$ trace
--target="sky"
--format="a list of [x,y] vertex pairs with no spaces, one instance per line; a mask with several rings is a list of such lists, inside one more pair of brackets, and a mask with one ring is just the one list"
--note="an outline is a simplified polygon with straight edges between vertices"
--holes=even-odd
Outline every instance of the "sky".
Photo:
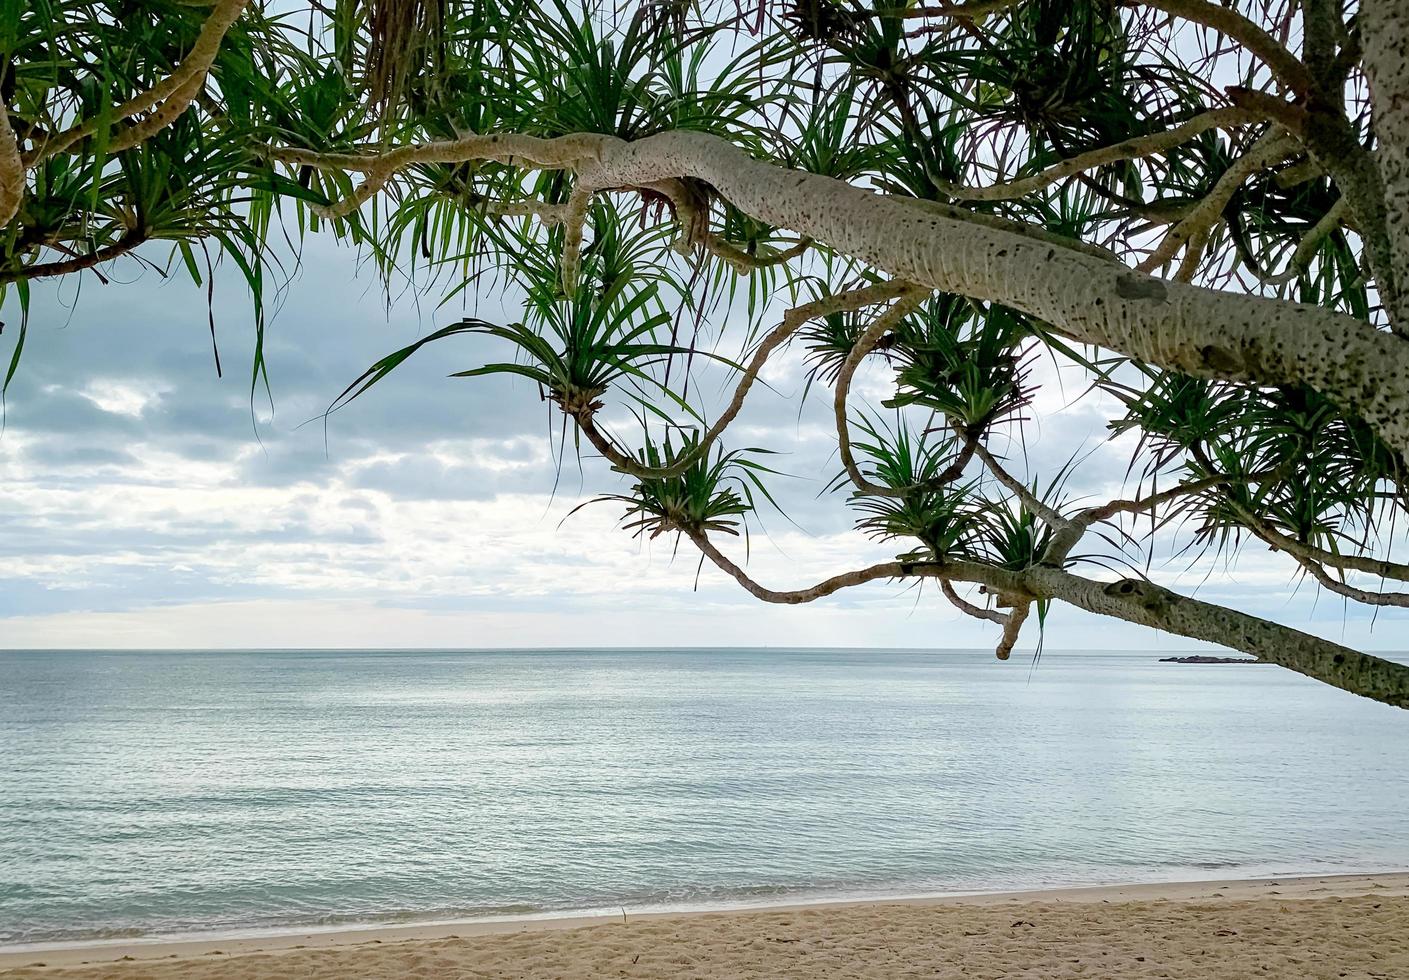
[[[619,504],[577,505],[628,484],[585,451],[579,464],[570,441],[559,468],[559,431],[531,383],[512,379],[449,380],[447,374],[505,356],[491,339],[471,338],[429,347],[323,426],[322,410],[374,360],[466,312],[436,307],[441,289],[397,289],[389,299],[375,274],[346,249],[314,237],[285,289],[273,297],[267,352],[273,399],[250,399],[251,304],[241,280],[219,274],[212,302],[225,376],[215,375],[205,288],[123,261],[108,276],[36,283],[25,355],[8,394],[0,454],[0,648],[121,648],[810,646],[992,648],[996,626],[964,618],[936,591],[873,583],[800,608],[764,605],[666,538],[643,542],[616,527]],[[793,588],[895,553],[849,529],[853,516],[825,487],[838,470],[827,405],[815,394],[804,404],[801,360],[795,352],[770,367],[730,435],[730,446],[761,445],[781,451],[769,463],[785,474],[770,481],[788,516],[767,512],[749,540],[749,569],[767,585]],[[1230,561],[1170,558],[1173,540],[1157,546],[1151,574],[1164,584],[1366,649],[1405,649],[1406,610],[1373,612],[1319,592],[1279,556],[1251,547]],[[1077,398],[1083,380],[1039,362],[1040,391],[1023,435],[1031,461],[1045,473],[1077,451],[1086,456],[1070,489],[1089,501],[1121,491],[1130,445],[1105,440],[1106,403]],[[1046,649],[1201,649],[1192,641],[1058,607],[1047,622]],[[468,310],[491,320],[518,318],[509,299],[485,289]],[[12,299],[1,311],[0,358],[8,364],[20,316]],[[858,379],[857,393],[879,399],[886,381],[879,369]],[[708,404],[722,389],[722,377],[704,374],[696,388]],[[1030,627],[1020,650],[1033,649],[1038,631]]]

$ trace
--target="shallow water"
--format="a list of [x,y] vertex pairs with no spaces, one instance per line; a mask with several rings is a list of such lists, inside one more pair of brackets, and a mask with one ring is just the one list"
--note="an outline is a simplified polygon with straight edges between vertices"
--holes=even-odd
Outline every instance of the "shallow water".
[[1409,867],[1409,714],[1336,691],[1275,667],[1160,665],[1154,652],[1103,655],[1047,652],[1039,664],[995,662],[989,652],[698,650],[693,651],[339,652],[0,652],[0,944],[337,923],[582,909],[710,906],[773,900]]

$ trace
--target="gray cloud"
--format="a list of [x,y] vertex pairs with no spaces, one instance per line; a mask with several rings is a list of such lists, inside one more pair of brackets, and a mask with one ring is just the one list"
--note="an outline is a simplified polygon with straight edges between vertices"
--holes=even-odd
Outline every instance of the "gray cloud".
[[[204,289],[147,274],[129,282],[37,283],[24,359],[7,398],[7,429],[0,441],[0,643],[164,642],[169,645],[302,642],[325,635],[335,643],[395,634],[404,645],[510,637],[520,644],[575,642],[818,642],[929,646],[992,643],[988,626],[962,621],[935,596],[878,585],[803,611],[761,607],[711,568],[696,576],[697,558],[665,541],[641,542],[613,529],[619,506],[592,507],[558,526],[575,503],[629,483],[594,456],[557,445],[561,431],[530,384],[512,379],[447,380],[448,373],[507,354],[485,338],[465,338],[423,350],[363,398],[323,422],[321,412],[369,363],[464,312],[432,308],[438,293],[398,295],[391,305],[347,253],[313,240],[270,325],[266,349],[274,401],[250,393],[253,328],[243,285],[227,270],[217,278],[215,312],[225,376],[214,374]],[[786,474],[769,481],[793,522],[765,512],[769,537],[753,539],[752,560],[761,578],[792,586],[889,553],[852,534],[843,495],[820,492],[838,471],[829,402],[817,392],[798,410],[803,378],[796,352],[755,393],[731,433],[731,443],[784,450],[766,462]],[[1295,592],[1286,562],[1251,552],[1230,572],[1205,562],[1180,576],[1180,586],[1290,623],[1376,646],[1393,646],[1403,612],[1382,612],[1372,632],[1372,612],[1331,602],[1307,586]],[[1115,493],[1125,477],[1125,447],[1103,444],[1105,415],[1073,400],[1083,382],[1068,377],[1065,392],[1050,381],[1023,432],[1034,472],[1053,472],[1075,452],[1096,451],[1076,473],[1069,492],[1089,498]],[[1051,622],[1055,646],[1149,644],[1144,632],[1062,611]],[[725,374],[701,366],[694,385],[707,412],[718,412],[729,392]],[[0,359],[7,361],[16,339],[17,310],[4,309]],[[277,609],[284,620],[249,623],[231,610]],[[485,296],[478,316],[514,319]],[[614,407],[608,418],[629,434],[630,416]],[[225,623],[219,636],[201,633],[201,623]]]

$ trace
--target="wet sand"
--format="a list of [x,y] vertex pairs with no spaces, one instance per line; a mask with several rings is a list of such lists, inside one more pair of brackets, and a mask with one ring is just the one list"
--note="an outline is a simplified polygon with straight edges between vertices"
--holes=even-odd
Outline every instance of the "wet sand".
[[257,978],[478,978],[681,977],[1032,978],[1218,978],[1279,977],[1396,980],[1409,979],[1409,872],[1389,874],[1150,884],[689,913],[661,913],[445,923],[176,942],[132,942],[0,953],[0,978],[253,980]]

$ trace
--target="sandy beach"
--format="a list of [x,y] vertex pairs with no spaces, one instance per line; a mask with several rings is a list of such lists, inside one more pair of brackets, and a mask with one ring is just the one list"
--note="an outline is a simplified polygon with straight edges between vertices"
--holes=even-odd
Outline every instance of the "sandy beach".
[[173,943],[131,943],[0,954],[0,975],[9,980],[32,977],[233,980],[256,978],[479,978],[674,977],[1043,978],[1364,978],[1399,980],[1409,976],[1409,872],[1388,874],[1137,885],[782,907],[754,910],[456,923]]

